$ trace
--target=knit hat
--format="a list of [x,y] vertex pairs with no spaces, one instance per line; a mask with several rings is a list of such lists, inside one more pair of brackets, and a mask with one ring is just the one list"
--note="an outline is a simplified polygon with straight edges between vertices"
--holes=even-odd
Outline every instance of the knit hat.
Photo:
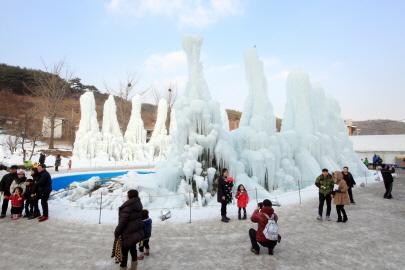
[[17,165],[13,165],[9,168],[12,169],[18,169],[18,166]]
[[21,175],[25,175],[25,172],[24,171],[20,171],[16,174]]
[[263,206],[267,206],[272,207],[272,202],[270,200],[266,199],[263,201]]

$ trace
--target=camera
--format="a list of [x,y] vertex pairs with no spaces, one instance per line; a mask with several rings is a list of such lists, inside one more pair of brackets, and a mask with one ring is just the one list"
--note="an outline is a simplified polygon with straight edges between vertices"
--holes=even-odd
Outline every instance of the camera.
[[259,202],[261,203],[258,203],[258,206],[261,210],[263,207],[263,202]]

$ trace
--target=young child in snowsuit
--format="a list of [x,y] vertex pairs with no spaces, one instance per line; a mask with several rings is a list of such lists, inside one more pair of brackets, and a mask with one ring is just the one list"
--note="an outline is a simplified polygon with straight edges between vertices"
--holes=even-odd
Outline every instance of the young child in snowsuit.
[[32,179],[28,179],[25,183],[26,187],[24,194],[25,200],[26,198],[25,207],[25,213],[23,217],[26,218],[27,218],[32,215],[33,211],[33,206],[34,206],[32,202],[32,196],[31,198],[33,187],[33,181]]
[[3,197],[6,199],[11,201],[12,209],[11,207],[12,220],[14,220],[18,219],[22,212],[24,207],[24,198],[23,189],[20,187],[16,187],[13,191],[13,193],[14,195]]
[[[150,247],[149,246],[149,238],[151,237],[152,225],[152,220],[153,219],[149,218],[149,214],[148,210],[144,209],[142,211],[142,223],[144,234],[144,240],[139,243],[139,247],[140,255],[136,258],[139,260],[143,260],[145,254],[145,256],[149,256]],[[144,248],[146,248],[146,250],[144,253]]]
[[69,160],[68,163],[68,170],[71,170],[72,162],[72,160]]
[[242,184],[240,184],[237,189],[236,196],[234,197],[238,200],[237,204],[238,208],[238,219],[241,220],[241,210],[242,208],[244,212],[243,219],[246,219],[246,207],[249,201],[248,193],[247,192]]

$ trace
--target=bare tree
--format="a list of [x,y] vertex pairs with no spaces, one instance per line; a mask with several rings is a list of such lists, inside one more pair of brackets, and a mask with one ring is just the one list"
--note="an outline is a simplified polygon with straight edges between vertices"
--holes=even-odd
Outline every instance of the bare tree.
[[14,154],[17,149],[21,143],[21,139],[18,135],[14,136],[10,136],[12,135],[8,136],[5,142],[5,143],[8,149],[10,150],[11,154]]
[[27,149],[26,151],[25,144],[29,141],[31,144],[31,153],[29,159],[30,161],[32,157],[36,146],[36,142],[42,138],[43,134],[41,126],[42,123],[40,119],[37,119],[38,112],[39,108],[35,106],[25,106],[24,113],[20,118],[17,134],[21,137],[21,145],[23,152],[23,161],[26,161]]
[[49,149],[54,149],[54,143],[55,119],[61,104],[63,100],[70,90],[70,84],[69,82],[73,76],[73,71],[69,68],[64,59],[49,65],[46,65],[43,60],[44,68],[44,72],[34,70],[33,75],[36,86],[30,86],[24,85],[31,91],[31,95],[38,98],[34,99],[30,96],[28,96],[35,104],[49,119],[50,138],[49,141]]

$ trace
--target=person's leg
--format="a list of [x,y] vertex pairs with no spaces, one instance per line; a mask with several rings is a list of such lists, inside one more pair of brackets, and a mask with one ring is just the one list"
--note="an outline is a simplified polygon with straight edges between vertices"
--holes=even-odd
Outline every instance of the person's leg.
[[47,193],[43,193],[41,196],[41,204],[43,211],[43,215],[44,217],[48,217],[49,216],[48,209],[48,201],[50,193],[49,192]]
[[238,219],[241,220],[241,207],[238,207]]
[[129,248],[123,247],[122,248],[122,260],[120,264],[121,269],[122,268],[126,268],[127,266],[128,258]]
[[144,241],[140,241],[139,244],[139,252],[142,253],[144,252]]
[[270,241],[266,242],[260,242],[258,243],[264,247],[267,247],[268,249],[268,251],[269,255],[273,255],[274,254],[274,250],[273,252],[275,246],[277,245],[277,241]]
[[131,254],[131,268],[129,269],[133,270],[131,269],[136,269],[137,267],[137,252],[136,245],[135,245],[129,249]]
[[386,181],[384,181],[384,184],[386,191],[384,195],[384,198],[388,198],[389,193],[390,191],[389,192],[390,188],[390,183]]
[[[3,201],[1,214],[2,216],[4,215],[5,217],[8,207],[9,201],[8,199],[4,199],[3,197]],[[4,194],[3,195],[4,197]]]
[[393,182],[389,183],[389,191],[387,196],[388,198],[392,198],[392,193],[391,195],[393,184]]
[[146,250],[148,251],[150,249],[149,244],[149,239],[145,239],[147,240],[144,240],[144,245]]
[[344,223],[347,222],[348,218],[347,217],[346,212],[344,208],[344,205],[341,205],[341,211],[343,215],[343,220],[342,220]]
[[325,196],[321,193],[319,193],[319,202],[318,213],[321,218],[323,213],[323,209],[325,198]]
[[221,203],[221,216],[225,216],[226,214],[226,203]]
[[247,219],[246,212],[246,208],[243,208],[244,214],[242,219]]
[[326,216],[330,216],[331,211],[331,207],[332,199],[330,195],[327,195],[325,198],[327,206]]
[[337,222],[342,222],[341,209],[341,205],[336,205],[336,207],[338,218]]
[[256,252],[258,254],[260,250],[260,248],[256,240],[256,235],[257,231],[255,229],[251,228],[249,231],[249,235],[251,242],[252,250],[253,248]]
[[348,193],[350,200],[351,203],[355,203],[354,202],[352,191],[352,188],[350,187],[348,187]]

